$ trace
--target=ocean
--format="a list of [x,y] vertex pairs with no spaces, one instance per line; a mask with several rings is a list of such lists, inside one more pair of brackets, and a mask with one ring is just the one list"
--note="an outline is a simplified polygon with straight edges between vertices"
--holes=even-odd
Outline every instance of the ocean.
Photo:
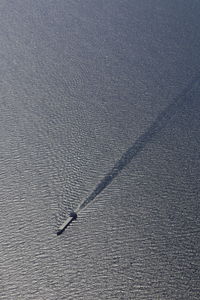
[[[70,0],[66,1],[22,0],[9,1],[1,0],[0,5],[0,206],[0,299],[5,300],[125,299],[194,300],[199,299],[199,239],[200,141],[200,60],[199,1],[125,0]],[[78,209],[78,218],[71,223],[61,235],[57,236],[57,231],[71,211]]]

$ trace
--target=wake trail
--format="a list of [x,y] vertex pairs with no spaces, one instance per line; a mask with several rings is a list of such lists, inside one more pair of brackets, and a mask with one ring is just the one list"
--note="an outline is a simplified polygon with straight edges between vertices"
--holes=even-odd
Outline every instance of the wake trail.
[[182,93],[175,97],[173,102],[168,105],[158,116],[149,128],[141,135],[139,137],[127,151],[123,153],[120,159],[116,162],[114,166],[97,185],[90,195],[80,204],[76,211],[78,212],[83,209],[96,198],[96,196],[100,194],[118,175],[132,160],[136,156],[141,152],[144,148],[152,139],[155,135],[163,129],[177,111],[187,99],[187,95],[192,89],[194,85],[198,82],[200,78],[200,74],[198,74],[186,87],[182,92]]

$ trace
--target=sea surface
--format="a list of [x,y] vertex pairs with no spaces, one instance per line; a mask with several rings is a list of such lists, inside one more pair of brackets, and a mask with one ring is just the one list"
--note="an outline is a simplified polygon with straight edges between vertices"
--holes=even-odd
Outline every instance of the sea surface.
[[[103,299],[146,300],[197,300],[200,296],[199,214],[200,180],[200,0],[48,0],[0,0],[0,300],[66,300],[74,299],[99,300]],[[69,213],[79,207],[78,218],[58,237],[56,232]]]

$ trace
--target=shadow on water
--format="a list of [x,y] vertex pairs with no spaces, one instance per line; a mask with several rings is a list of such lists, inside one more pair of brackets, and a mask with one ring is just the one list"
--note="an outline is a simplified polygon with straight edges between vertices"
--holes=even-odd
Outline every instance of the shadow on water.
[[85,208],[88,204],[92,202],[96,197],[98,195],[106,188],[131,161],[134,157],[138,155],[157,133],[161,131],[170,120],[177,111],[187,99],[187,95],[198,81],[200,78],[199,72],[198,74],[186,87],[178,96],[174,98],[173,102],[168,105],[158,116],[152,124],[134,143],[127,151],[123,153],[121,157],[116,163],[112,169],[105,176],[99,183],[92,192],[79,206],[77,210],[78,211]]

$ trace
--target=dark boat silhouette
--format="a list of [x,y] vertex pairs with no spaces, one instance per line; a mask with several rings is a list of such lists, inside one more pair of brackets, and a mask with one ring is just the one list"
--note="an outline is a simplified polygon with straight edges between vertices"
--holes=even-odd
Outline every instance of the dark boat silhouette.
[[77,213],[75,211],[71,211],[73,212],[70,212],[69,217],[65,220],[67,221],[64,221],[62,225],[58,228],[57,235],[59,235],[70,225],[72,221],[77,219]]

